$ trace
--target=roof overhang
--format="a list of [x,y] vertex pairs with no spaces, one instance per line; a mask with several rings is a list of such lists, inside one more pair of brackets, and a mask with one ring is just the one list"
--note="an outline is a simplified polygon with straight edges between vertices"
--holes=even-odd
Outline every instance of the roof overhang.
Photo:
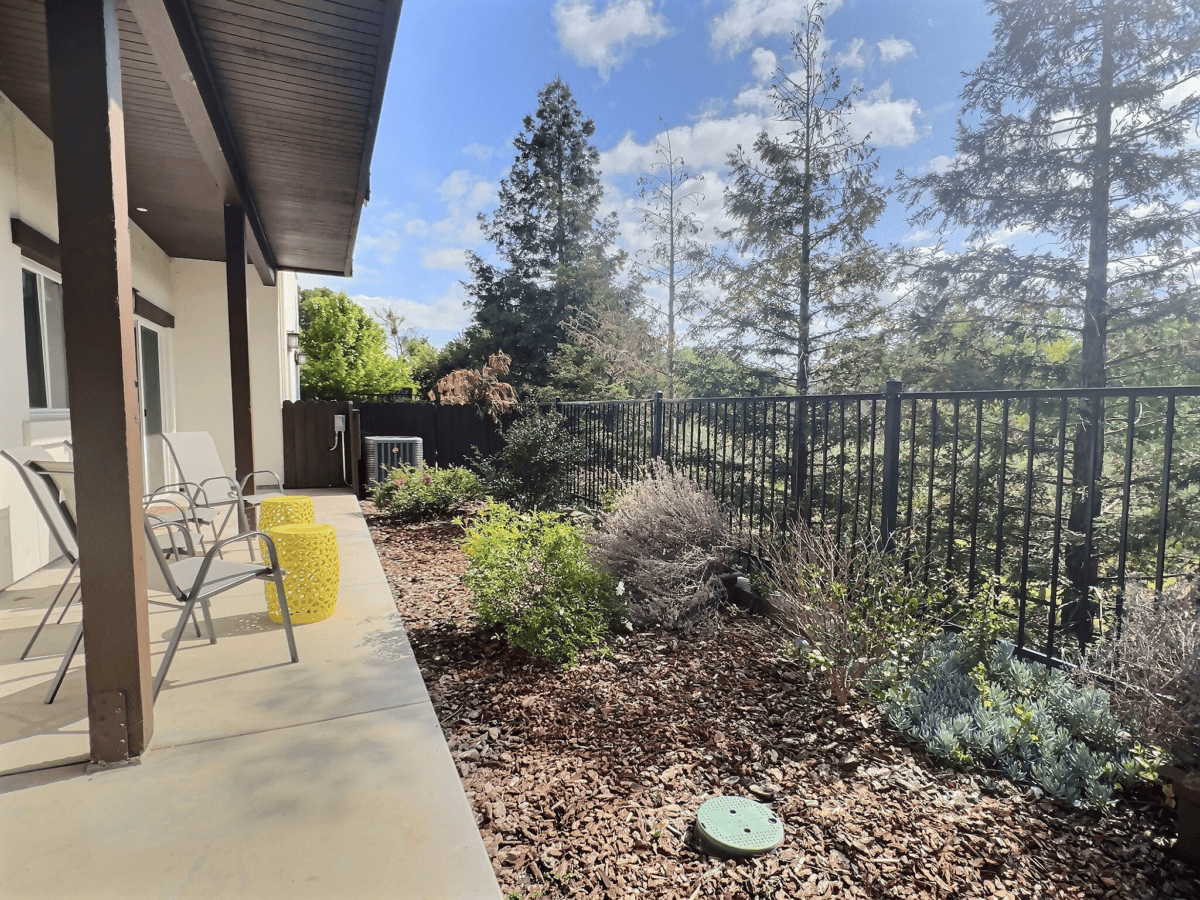
[[[363,204],[368,199],[370,164],[402,0],[118,0],[129,204],[132,219],[171,257],[224,260],[223,206],[236,203],[246,210],[249,254],[264,282],[273,281],[275,268],[335,275],[351,275],[353,249]],[[0,0],[0,91],[53,139],[43,0]]]

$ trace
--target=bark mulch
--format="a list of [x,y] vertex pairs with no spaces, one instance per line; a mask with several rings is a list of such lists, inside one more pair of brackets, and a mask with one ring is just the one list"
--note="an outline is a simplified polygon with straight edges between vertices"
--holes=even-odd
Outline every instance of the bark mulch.
[[[501,887],[508,898],[596,897],[729,898],[1200,898],[1200,873],[1173,857],[1174,816],[1151,797],[1115,805],[1103,816],[1062,808],[1002,781],[944,769],[891,735],[873,711],[838,709],[801,663],[778,655],[778,642],[758,619],[731,615],[711,638],[686,641],[659,632],[626,636],[569,671],[536,661],[475,626],[461,578],[467,563],[456,543],[462,529],[448,522],[404,526],[380,517],[367,505],[372,534]],[[781,849],[753,859],[726,861],[695,850],[692,823],[700,803],[716,795],[741,795],[769,802],[783,818],[787,834]]]

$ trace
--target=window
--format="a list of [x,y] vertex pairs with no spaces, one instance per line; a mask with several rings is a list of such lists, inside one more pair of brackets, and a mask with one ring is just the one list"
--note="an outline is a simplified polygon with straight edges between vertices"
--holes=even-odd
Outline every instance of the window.
[[22,269],[22,281],[29,402],[31,409],[68,409],[66,362],[61,284],[50,276],[27,269]]

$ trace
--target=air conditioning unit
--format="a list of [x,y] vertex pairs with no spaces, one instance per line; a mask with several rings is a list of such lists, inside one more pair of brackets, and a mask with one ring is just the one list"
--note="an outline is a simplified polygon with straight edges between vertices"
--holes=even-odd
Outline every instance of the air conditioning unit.
[[366,449],[366,466],[368,482],[374,484],[385,480],[389,470],[404,465],[416,468],[423,468],[423,442],[421,437],[389,436],[369,436],[364,438]]

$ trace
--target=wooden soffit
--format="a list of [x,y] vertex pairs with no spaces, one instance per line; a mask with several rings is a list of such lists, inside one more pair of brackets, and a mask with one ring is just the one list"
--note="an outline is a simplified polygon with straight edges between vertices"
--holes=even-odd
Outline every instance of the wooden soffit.
[[[223,206],[234,202],[247,209],[250,255],[264,278],[276,268],[349,275],[360,213],[369,192],[369,169],[402,0],[118,0],[130,216],[170,257],[224,260]],[[47,135],[52,135],[43,0],[0,0],[0,90]]]

